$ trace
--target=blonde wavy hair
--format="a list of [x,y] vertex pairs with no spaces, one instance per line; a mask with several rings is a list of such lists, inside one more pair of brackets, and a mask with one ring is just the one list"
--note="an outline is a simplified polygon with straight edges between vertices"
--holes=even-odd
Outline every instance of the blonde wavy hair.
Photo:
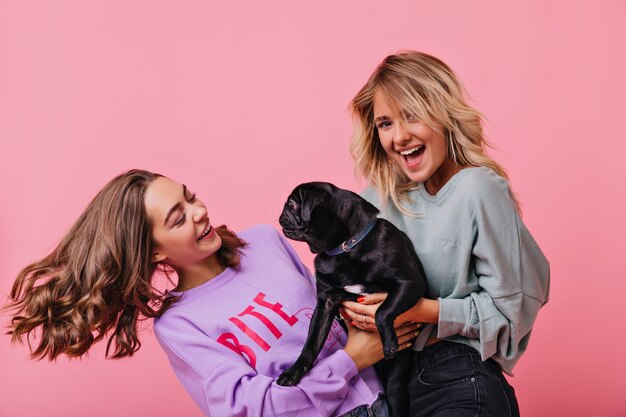
[[449,158],[459,167],[488,167],[509,182],[509,178],[503,167],[487,155],[486,148],[491,146],[483,135],[481,114],[467,103],[467,94],[462,84],[450,67],[437,58],[421,52],[403,51],[386,57],[351,101],[350,108],[354,121],[354,127],[350,149],[357,171],[378,190],[383,205],[390,199],[402,213],[412,216],[417,215],[403,207],[402,202],[408,200],[407,191],[415,186],[398,165],[388,158],[380,142],[374,120],[374,96],[379,91],[389,103],[393,103],[405,113],[413,115],[439,132],[442,127],[446,140]]

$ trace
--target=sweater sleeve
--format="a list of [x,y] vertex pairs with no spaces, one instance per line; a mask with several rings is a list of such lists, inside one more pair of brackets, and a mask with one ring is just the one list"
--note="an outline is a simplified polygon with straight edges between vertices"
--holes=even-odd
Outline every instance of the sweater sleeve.
[[475,238],[472,256],[474,272],[478,279],[479,290],[459,299],[439,299],[440,307],[438,337],[442,338],[458,334],[470,338],[470,342],[480,351],[483,361],[491,357],[500,363],[508,374],[526,348],[533,324],[541,307],[549,300],[549,263],[519,217],[506,182],[499,177],[495,180],[480,184],[471,202],[471,209],[474,214],[474,226]]
[[[196,328],[179,329],[161,328],[155,324],[155,335],[166,353],[174,371],[179,379],[206,416],[300,416],[330,416],[341,404],[347,395],[350,388],[349,381],[359,372],[352,360],[342,349],[317,362],[296,387],[285,387],[277,385],[275,378],[258,374],[243,357],[221,344],[209,338]],[[188,358],[205,358],[201,361],[193,361]],[[164,335],[173,331],[177,332],[169,337]]]
[[306,278],[311,285],[313,289],[316,289],[316,280],[314,276],[310,271],[304,264],[291,245],[278,231],[274,230],[279,244],[289,257],[291,261],[294,266],[302,276]]

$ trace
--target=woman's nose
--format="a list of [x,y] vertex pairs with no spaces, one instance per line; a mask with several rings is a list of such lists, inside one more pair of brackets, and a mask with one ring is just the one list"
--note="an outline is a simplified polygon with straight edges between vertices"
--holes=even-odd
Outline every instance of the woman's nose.
[[199,222],[205,220],[207,216],[207,210],[205,206],[203,205],[194,205],[193,212],[193,218],[194,222]]
[[406,143],[410,140],[411,136],[408,128],[405,121],[401,120],[395,124],[394,138],[394,142],[398,145],[402,145]]

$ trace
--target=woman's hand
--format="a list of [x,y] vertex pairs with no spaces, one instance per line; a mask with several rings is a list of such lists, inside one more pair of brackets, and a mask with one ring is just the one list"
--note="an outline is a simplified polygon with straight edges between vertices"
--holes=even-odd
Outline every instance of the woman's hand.
[[[345,314],[349,317],[346,319],[356,327],[362,330],[374,331],[377,330],[375,322],[375,314],[379,306],[387,298],[387,293],[374,293],[372,294],[364,294],[360,297],[358,302],[345,301],[343,303]],[[394,326],[398,328],[406,323],[437,323],[439,314],[439,302],[435,300],[420,298],[416,305],[398,316],[394,322]]]
[[[349,356],[353,359],[359,371],[378,362],[384,358],[383,348],[379,333],[377,332],[359,330],[348,322],[346,313],[342,311],[342,316],[346,322],[348,330],[348,339],[344,349]],[[398,351],[408,348],[412,345],[411,341],[419,334],[418,325],[413,323],[408,323],[396,329],[396,334],[398,338]]]

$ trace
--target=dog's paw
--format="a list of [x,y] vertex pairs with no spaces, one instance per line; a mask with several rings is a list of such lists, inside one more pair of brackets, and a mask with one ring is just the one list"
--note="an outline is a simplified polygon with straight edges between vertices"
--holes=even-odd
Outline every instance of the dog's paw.
[[386,359],[390,359],[394,357],[398,352],[398,350],[397,345],[395,346],[384,346],[383,348],[384,358]]
[[277,380],[277,384],[283,386],[294,386],[298,384],[303,376],[308,370],[306,367],[301,370],[300,367],[292,366],[280,375]]

